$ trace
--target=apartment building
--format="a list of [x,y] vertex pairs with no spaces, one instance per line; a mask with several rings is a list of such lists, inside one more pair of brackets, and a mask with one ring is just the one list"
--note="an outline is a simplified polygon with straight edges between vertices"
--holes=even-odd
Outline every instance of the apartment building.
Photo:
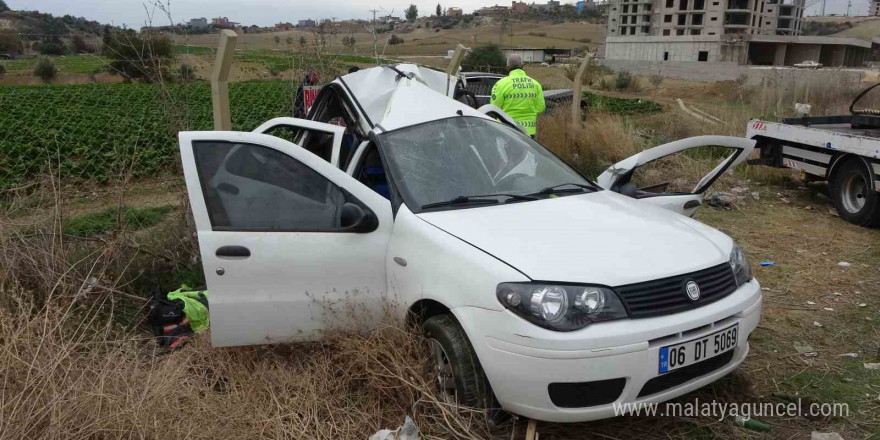
[[805,0],[610,0],[610,7],[608,11],[608,36],[674,36],[707,35],[800,35]]

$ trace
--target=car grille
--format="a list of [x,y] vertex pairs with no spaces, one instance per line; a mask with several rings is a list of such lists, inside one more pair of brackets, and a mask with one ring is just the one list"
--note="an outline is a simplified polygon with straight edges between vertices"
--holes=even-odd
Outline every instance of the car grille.
[[638,396],[639,398],[652,395],[683,384],[691,380],[718,370],[729,363],[732,359],[734,354],[734,349],[721,355],[715,357],[656,377],[646,382]]
[[626,383],[625,377],[605,380],[574,383],[553,383],[549,384],[548,389],[549,397],[554,405],[561,408],[582,408],[612,403],[618,399],[622,393]]
[[[723,298],[735,291],[737,287],[733,272],[728,263],[724,263],[692,273],[617,287],[615,289],[629,312],[631,318],[644,318],[675,313],[703,306]],[[690,280],[696,282],[700,290],[699,300],[693,301],[687,296],[686,285]]]

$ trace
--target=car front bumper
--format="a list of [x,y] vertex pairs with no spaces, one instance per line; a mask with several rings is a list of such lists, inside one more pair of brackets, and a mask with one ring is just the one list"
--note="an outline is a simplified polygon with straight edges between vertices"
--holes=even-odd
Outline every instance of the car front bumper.
[[[759,283],[753,279],[723,299],[699,308],[670,315],[634,320],[622,320],[597,324],[576,332],[560,333],[539,328],[508,311],[495,311],[471,307],[461,307],[452,310],[469,337],[502,408],[519,415],[549,422],[580,422],[617,416],[616,408],[627,403],[653,403],[666,401],[706,385],[729,373],[740,365],[749,351],[748,337],[761,320],[762,300]],[[703,337],[734,324],[740,324],[738,342],[729,361],[709,371],[701,371],[680,384],[638,397],[646,383],[658,376],[659,351],[662,347]],[[612,380],[626,380],[619,395],[613,402],[584,407],[559,407],[553,403],[548,386],[556,382],[556,389],[565,388],[568,384]]]

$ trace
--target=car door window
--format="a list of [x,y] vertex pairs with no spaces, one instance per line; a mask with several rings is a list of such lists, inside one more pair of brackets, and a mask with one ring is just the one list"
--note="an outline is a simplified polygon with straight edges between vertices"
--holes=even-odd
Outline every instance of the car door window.
[[[346,169],[348,164],[352,157],[356,148],[366,137],[361,133],[354,113],[336,89],[330,88],[320,98],[312,119],[317,122],[322,122],[344,127],[345,131],[342,139],[339,165],[340,169]],[[326,150],[332,150],[332,136],[329,140],[309,133],[305,135],[301,141],[301,145],[306,149],[322,157],[331,153]]]
[[711,146],[705,146],[681,151],[657,159],[635,168],[631,180],[638,190],[635,195],[638,198],[662,195],[670,195],[691,194],[699,181],[720,163],[728,159],[736,150],[730,148]]
[[203,141],[193,143],[195,160],[213,230],[331,231],[340,228],[341,211],[346,199],[345,192],[320,174],[293,158],[271,148],[257,145],[240,143]]

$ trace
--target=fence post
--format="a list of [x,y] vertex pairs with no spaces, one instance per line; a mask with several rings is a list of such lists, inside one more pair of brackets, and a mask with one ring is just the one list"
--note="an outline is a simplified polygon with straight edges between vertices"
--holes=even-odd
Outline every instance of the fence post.
[[457,75],[458,71],[467,49],[464,45],[458,44],[452,57],[446,70],[446,74],[452,76]]
[[574,79],[574,83],[571,108],[572,116],[572,122],[573,126],[579,126],[582,122],[582,118],[580,105],[582,90],[582,79],[586,69],[589,65],[591,61],[590,55],[586,54]]
[[234,55],[234,50],[237,38],[237,34],[233,31],[228,29],[221,31],[220,41],[218,47],[217,55],[211,77],[213,112],[214,126],[216,131],[228,131],[232,129],[229,98],[228,79]]

